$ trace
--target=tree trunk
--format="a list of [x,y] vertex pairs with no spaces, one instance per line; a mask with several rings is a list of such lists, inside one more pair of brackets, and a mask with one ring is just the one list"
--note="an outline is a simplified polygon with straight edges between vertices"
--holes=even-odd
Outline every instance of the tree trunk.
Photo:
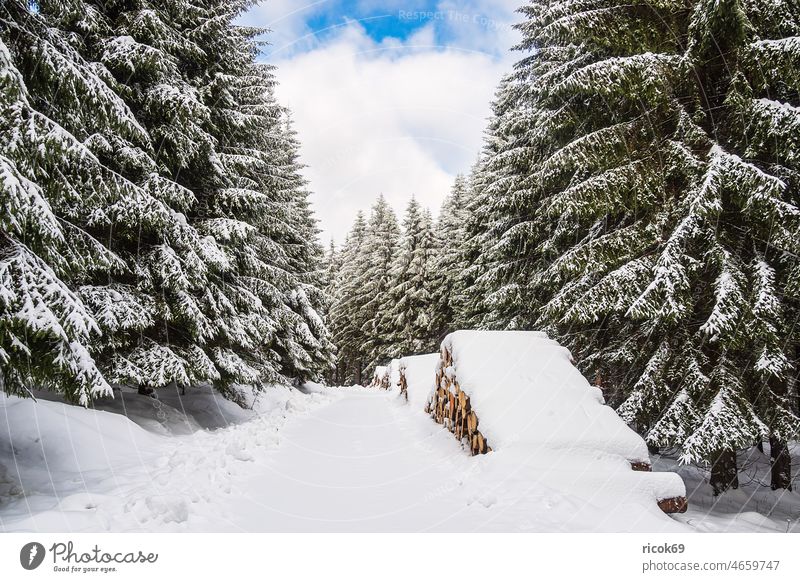
[[710,481],[715,497],[729,489],[739,489],[737,460],[735,451],[729,450],[724,450],[716,453],[712,459],[712,463]]
[[764,453],[763,441],[759,440],[756,444],[757,449],[762,453]]
[[141,384],[138,388],[138,394],[148,396],[154,398],[155,391],[153,388],[146,386],[141,386]]
[[[800,414],[800,375],[796,375],[788,380],[787,391],[787,395],[790,402],[790,408],[796,414]],[[800,360],[800,347],[796,351],[797,359]]]
[[650,454],[659,454],[660,452],[660,447],[655,445],[652,445],[648,443],[647,446],[648,450]]
[[362,383],[362,369],[361,363],[360,361],[356,361],[355,366],[355,384],[357,385],[361,385]]
[[791,459],[787,443],[771,436],[770,439],[770,454],[772,466],[771,469],[771,486],[772,490],[783,489],[792,490],[791,479]]

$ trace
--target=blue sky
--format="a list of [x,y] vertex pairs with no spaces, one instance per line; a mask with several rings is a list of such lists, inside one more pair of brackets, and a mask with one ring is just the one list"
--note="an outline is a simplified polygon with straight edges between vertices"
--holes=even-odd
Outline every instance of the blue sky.
[[[331,27],[336,27],[345,24],[350,20],[357,20],[364,28],[367,34],[376,41],[381,41],[388,37],[406,39],[415,31],[425,25],[425,19],[401,18],[399,11],[381,5],[365,7],[352,0],[342,0],[334,2],[327,2],[323,10],[315,11],[307,21],[310,26],[316,30],[327,31],[322,34],[328,34]],[[436,7],[435,2],[417,2],[412,8],[417,11],[435,11]]]
[[292,109],[316,209],[324,237],[342,241],[358,210],[368,210],[379,193],[383,193],[400,215],[413,194],[436,214],[457,173],[467,173],[478,155],[494,89],[519,56],[508,51],[519,38],[511,26],[519,18],[514,12],[523,0],[265,0],[242,19],[247,24],[270,28],[269,45],[263,52],[263,59],[278,66],[278,98]]
[[391,38],[405,41],[426,26],[433,24],[435,43],[444,46],[456,40],[449,25],[455,22],[465,22],[478,25],[490,22],[499,15],[481,12],[481,7],[477,6],[466,11],[454,7],[442,6],[439,2],[428,0],[424,1],[382,2],[367,2],[355,0],[326,0],[314,4],[307,9],[305,20],[322,41],[336,33],[337,29],[354,21],[362,26],[369,37],[378,42]]

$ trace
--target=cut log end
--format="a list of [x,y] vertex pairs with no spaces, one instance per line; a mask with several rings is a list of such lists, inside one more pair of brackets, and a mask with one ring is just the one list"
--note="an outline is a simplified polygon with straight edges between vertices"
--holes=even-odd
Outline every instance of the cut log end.
[[652,472],[652,467],[649,463],[643,462],[631,462],[631,467],[633,471]]
[[688,501],[686,497],[673,497],[657,501],[659,508],[664,512],[669,514],[676,513],[685,513],[688,508]]
[[445,348],[441,353],[439,368],[436,375],[436,383],[434,391],[426,407],[426,412],[430,414],[437,423],[442,424],[460,441],[464,442],[469,449],[472,455],[486,454],[492,450],[483,434],[478,429],[479,421],[476,413],[472,410],[469,396],[461,390],[458,380],[452,372],[445,373],[446,369],[453,365],[452,354]]

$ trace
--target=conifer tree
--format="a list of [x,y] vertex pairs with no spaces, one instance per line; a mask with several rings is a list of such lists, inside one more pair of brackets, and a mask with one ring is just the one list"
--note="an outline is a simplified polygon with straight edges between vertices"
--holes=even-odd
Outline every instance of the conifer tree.
[[330,333],[323,318],[328,306],[328,299],[325,294],[324,251],[318,241],[319,229],[311,207],[307,182],[301,173],[303,167],[299,160],[299,143],[291,121],[290,113],[284,110],[282,123],[283,139],[278,149],[284,159],[280,160],[286,187],[290,196],[287,219],[289,227],[285,236],[279,241],[286,250],[289,270],[293,278],[286,302],[292,311],[283,329],[278,334],[279,341],[290,346],[282,360],[284,373],[296,378],[317,380],[330,371],[334,365],[334,347],[330,340]]
[[340,270],[342,266],[342,254],[335,244],[333,238],[331,238],[325,257],[324,263],[325,267],[325,288],[328,296],[331,296]]
[[[0,228],[0,352],[4,390],[24,394],[33,386],[62,391],[68,399],[87,406],[96,397],[110,394],[110,386],[92,356],[92,343],[98,339],[103,318],[125,317],[122,325],[138,326],[152,317],[151,304],[121,293],[119,302],[130,301],[143,309],[124,314],[95,312],[76,291],[84,284],[127,271],[125,261],[107,242],[112,224],[122,230],[135,227],[156,228],[170,217],[165,207],[144,188],[117,172],[102,150],[109,141],[122,145],[121,158],[138,156],[150,139],[126,103],[113,91],[113,78],[101,64],[89,62],[73,44],[73,38],[47,21],[48,5],[11,0],[0,7],[0,194],[5,210]],[[91,12],[82,2],[73,2],[62,8]]]
[[461,287],[461,276],[464,266],[461,261],[465,223],[467,217],[466,206],[469,198],[468,183],[465,176],[458,175],[452,189],[442,205],[436,225],[435,237],[437,245],[433,261],[431,277],[430,334],[431,340],[437,344],[449,333],[456,330],[456,319],[461,307],[459,301],[463,291]]
[[180,3],[84,2],[85,7],[65,10],[61,2],[42,1],[39,8],[51,23],[81,39],[77,48],[84,57],[105,66],[107,82],[134,113],[150,139],[139,148],[114,134],[95,134],[87,141],[94,152],[119,174],[138,184],[144,193],[124,202],[149,221],[145,222],[129,211],[126,222],[110,217],[102,226],[108,239],[125,262],[127,269],[113,277],[90,280],[79,289],[82,297],[98,316],[104,338],[94,347],[108,380],[137,385],[145,392],[173,383],[183,386],[218,380],[221,376],[204,345],[215,331],[213,321],[204,313],[203,296],[214,274],[224,271],[230,262],[215,239],[198,231],[186,218],[196,202],[195,194],[175,176],[189,169],[208,172],[206,161],[214,157],[214,139],[203,126],[210,116],[197,91],[190,86],[181,71],[198,60],[203,51],[191,40],[192,27],[200,26],[203,14],[195,4],[190,8]]
[[279,241],[288,235],[287,213],[292,194],[283,174],[281,149],[284,139],[281,124],[282,111],[273,97],[274,80],[272,67],[254,62],[257,46],[254,39],[261,31],[235,25],[234,21],[245,7],[244,3],[207,0],[201,4],[200,25],[193,31],[192,39],[202,49],[204,57],[192,71],[187,81],[198,92],[208,112],[208,129],[214,140],[213,156],[203,162],[214,171],[185,176],[199,200],[187,219],[201,231],[219,241],[230,260],[226,268],[209,280],[204,311],[216,331],[207,343],[207,349],[220,375],[217,385],[224,391],[233,390],[236,384],[259,384],[288,381],[284,372],[287,361],[300,355],[290,337],[279,337],[293,318],[287,299],[294,286],[288,254]]
[[433,265],[436,249],[435,236],[430,211],[422,208],[416,199],[412,198],[407,208],[403,223],[403,241],[401,249],[391,269],[392,285],[386,295],[385,306],[381,315],[381,327],[389,338],[396,355],[412,355],[425,353],[436,350],[431,328]]
[[338,349],[337,370],[336,375],[341,383],[352,382],[361,384],[364,365],[363,341],[362,328],[366,322],[364,306],[370,299],[365,293],[360,284],[361,280],[360,275],[367,269],[366,254],[364,249],[367,232],[367,224],[362,212],[359,212],[341,251],[341,265],[333,288],[329,321],[332,331],[332,340]]
[[[222,251],[202,290],[198,318],[206,319],[211,333],[203,338],[205,351],[220,390],[230,393],[236,384],[262,384],[287,381],[287,376],[315,377],[326,368],[330,349],[326,328],[316,312],[320,299],[313,262],[319,259],[315,230],[297,157],[297,143],[284,109],[275,103],[273,68],[255,61],[259,46],[255,39],[262,31],[237,25],[235,21],[250,3],[207,0],[177,14],[192,23],[186,35],[201,52],[184,65],[186,84],[199,99],[205,115],[196,120],[210,136],[212,148],[204,148],[184,167],[174,169],[179,180],[196,195],[197,202],[187,213],[188,222],[208,240],[218,241]],[[297,244],[297,236],[304,237],[305,248]]]
[[[323,280],[324,284],[323,288],[326,300],[324,306],[323,317],[330,334],[332,344],[335,331],[331,325],[331,316],[334,302],[336,296],[339,273],[342,267],[342,253],[336,246],[333,238],[331,238],[323,263]],[[336,386],[340,385],[344,382],[340,377],[340,369],[337,348],[333,344],[333,356],[325,378],[330,384]]]
[[[522,48],[534,52],[519,63],[514,78],[523,88],[512,92],[511,108],[521,123],[506,125],[497,113],[488,139],[505,138],[482,159],[482,175],[491,177],[475,197],[497,213],[485,229],[469,295],[489,298],[474,310],[486,327],[545,327],[573,349],[585,373],[609,391],[621,414],[645,433],[650,444],[682,447],[684,461],[710,461],[715,493],[736,485],[735,451],[771,435],[777,446],[796,435],[800,423],[785,398],[797,341],[789,317],[796,314],[797,294],[791,283],[797,268],[798,221],[796,147],[797,89],[781,80],[797,78],[795,36],[800,16],[790,3],[744,2],[737,0],[631,4],[612,0],[547,2],[535,0],[523,8]],[[788,487],[786,468],[773,472],[773,487]],[[510,186],[494,195],[499,184]]]
[[[284,109],[275,104],[273,69],[256,63],[259,30],[238,26],[235,21],[250,2],[155,0],[98,2],[42,0],[35,5],[14,1],[0,8],[2,104],[3,198],[13,210],[2,232],[8,239],[8,263],[3,263],[0,357],[9,363],[6,389],[18,392],[30,384],[64,386],[69,397],[86,404],[97,394],[109,393],[108,382],[133,383],[145,389],[210,382],[234,398],[236,384],[262,385],[291,377],[314,378],[330,367],[332,348],[320,311],[324,308],[317,232],[298,158],[298,144]],[[19,306],[33,304],[40,314],[33,325]],[[53,366],[25,364],[31,357],[45,362],[53,355]],[[45,295],[36,282],[48,282]],[[36,349],[23,343],[35,339]]]
[[382,194],[372,208],[364,242],[363,255],[364,267],[357,276],[357,284],[364,296],[362,333],[365,373],[395,355],[392,334],[392,329],[382,317],[389,301],[388,294],[389,290],[394,284],[394,274],[392,269],[399,250],[400,230],[395,213]]
[[486,131],[484,148],[470,178],[471,193],[467,205],[462,262],[465,268],[461,276],[461,327],[493,329],[520,329],[530,325],[530,303],[526,300],[531,269],[530,249],[536,249],[539,230],[531,227],[530,216],[521,211],[529,197],[530,188],[525,185],[530,155],[526,148],[525,129],[532,126],[524,93],[525,85],[511,75],[502,80],[492,105],[493,115]]

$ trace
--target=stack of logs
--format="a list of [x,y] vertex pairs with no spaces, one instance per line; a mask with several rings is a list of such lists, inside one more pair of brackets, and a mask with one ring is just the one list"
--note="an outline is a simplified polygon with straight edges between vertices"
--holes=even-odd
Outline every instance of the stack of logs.
[[[479,420],[470,403],[470,398],[460,387],[453,366],[452,355],[447,348],[443,348],[439,367],[436,374],[436,384],[435,389],[426,407],[426,412],[430,414],[438,424],[442,424],[455,435],[455,437],[469,446],[472,455],[484,454],[492,450],[483,434],[478,430]],[[686,497],[676,497],[659,500],[657,502],[660,509],[666,513],[682,513],[687,510],[688,504]],[[644,462],[630,462],[633,471],[652,471],[651,464]],[[406,394],[407,385],[402,368],[400,381],[401,393]]]
[[400,394],[408,403],[408,384],[406,376],[406,370],[401,361],[399,372],[399,382]]
[[376,368],[371,385],[373,387],[379,387],[388,390],[390,387],[390,367],[380,366]]
[[470,403],[470,397],[461,390],[457,379],[452,368],[453,363],[452,355],[446,348],[442,348],[440,364],[436,376],[436,385],[433,393],[426,407],[426,412],[430,414],[437,423],[442,424],[455,435],[458,440],[466,443],[473,455],[484,454],[492,450],[483,434],[478,430],[479,420]]

